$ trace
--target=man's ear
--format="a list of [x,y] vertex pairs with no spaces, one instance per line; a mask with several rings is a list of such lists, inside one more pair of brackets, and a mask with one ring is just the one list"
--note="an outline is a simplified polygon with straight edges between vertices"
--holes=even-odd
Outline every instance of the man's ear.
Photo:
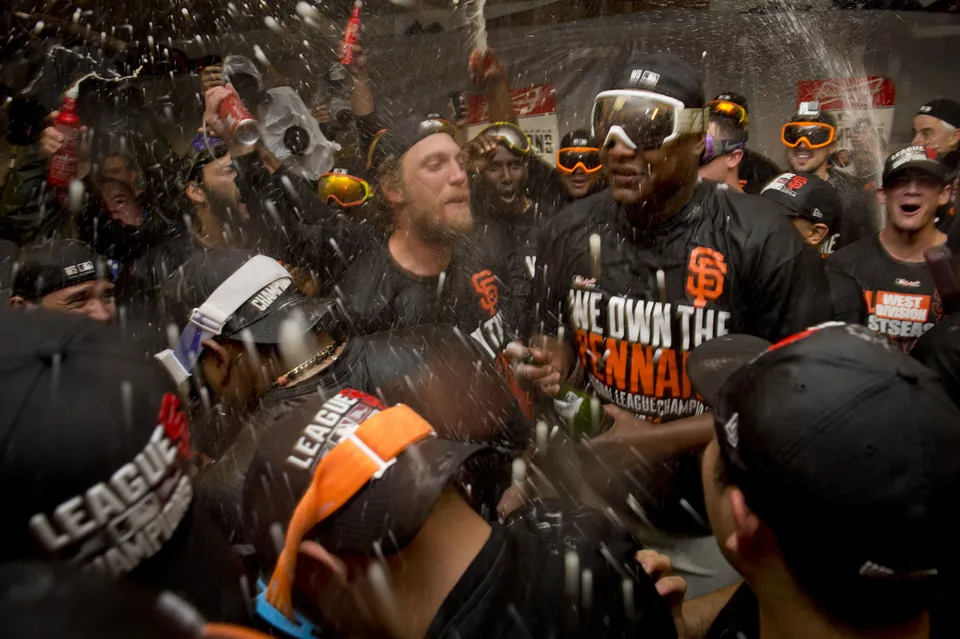
[[299,547],[299,553],[304,556],[312,560],[343,587],[349,586],[349,573],[347,565],[337,557],[329,553],[325,548],[313,541],[303,541]]
[[885,189],[881,187],[877,191],[877,198],[881,206],[885,206],[887,200],[887,196],[885,192]]
[[943,206],[949,203],[952,195],[952,185],[948,184],[941,190],[941,192],[938,197],[938,205]]
[[381,181],[381,190],[386,200],[391,206],[395,208],[405,203],[405,193],[401,183],[400,172],[401,168],[397,167],[396,169],[388,173]]
[[13,308],[24,308],[28,305],[25,299],[19,296],[11,296],[9,299],[9,306]]
[[734,530],[724,543],[728,550],[739,555],[748,554],[757,541],[757,536],[761,526],[760,519],[750,509],[746,503],[744,495],[739,489],[733,488],[727,493],[726,498],[730,500],[731,513],[733,517]]
[[200,185],[196,182],[191,181],[186,185],[185,193],[188,199],[195,204],[202,204],[206,202],[206,196]]
[[200,342],[204,349],[204,353],[209,360],[212,360],[216,373],[214,373],[217,377],[214,381],[222,388],[229,382],[233,366],[233,358],[229,350],[212,339],[207,339]]
[[811,239],[813,240],[812,244],[817,245],[821,244],[829,234],[829,229],[824,223],[814,223],[811,227]]
[[728,168],[733,168],[738,166],[742,160],[744,155],[743,151],[740,149],[735,150],[727,156],[727,164]]

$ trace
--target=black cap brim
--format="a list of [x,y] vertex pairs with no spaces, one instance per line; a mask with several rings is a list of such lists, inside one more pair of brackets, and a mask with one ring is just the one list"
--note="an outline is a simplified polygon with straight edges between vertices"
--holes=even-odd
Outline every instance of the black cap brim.
[[296,321],[306,332],[318,326],[324,318],[332,315],[335,305],[334,301],[324,298],[307,297],[299,293],[292,286],[283,294],[289,298],[279,303],[276,309],[271,308],[269,313],[250,323],[244,323],[241,310],[231,318],[223,334],[225,338],[238,339],[244,331],[249,331],[252,341],[258,344],[277,344],[283,341],[285,337],[283,328],[286,321]]
[[737,370],[750,362],[768,349],[772,344],[761,338],[744,334],[722,336],[709,340],[691,351],[687,361],[687,372],[694,389],[704,400],[707,405],[715,407],[720,395],[720,389],[729,377]]
[[494,450],[484,445],[459,442],[437,438],[430,438],[408,448],[397,457],[397,462],[379,479],[372,480],[334,515],[317,526],[307,536],[336,554],[373,555],[379,550],[388,555],[405,547],[416,535],[434,508],[442,493],[467,460],[481,452]]

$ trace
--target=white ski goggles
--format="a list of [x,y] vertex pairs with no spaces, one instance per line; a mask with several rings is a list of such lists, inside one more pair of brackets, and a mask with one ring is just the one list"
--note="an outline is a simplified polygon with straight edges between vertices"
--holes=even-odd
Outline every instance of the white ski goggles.
[[603,148],[618,140],[632,150],[655,150],[671,143],[683,134],[702,134],[706,132],[709,116],[709,108],[686,108],[681,101],[653,92],[641,90],[622,89],[600,92],[595,99],[591,118],[593,134],[597,140],[603,140]]

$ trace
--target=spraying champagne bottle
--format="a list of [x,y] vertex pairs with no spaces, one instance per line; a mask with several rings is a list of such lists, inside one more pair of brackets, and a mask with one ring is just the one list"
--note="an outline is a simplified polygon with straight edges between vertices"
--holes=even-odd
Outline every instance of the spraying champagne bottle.
[[563,419],[568,433],[575,441],[592,438],[605,432],[613,426],[613,422],[607,417],[599,400],[583,389],[575,388],[564,380],[560,385],[560,392],[554,400],[554,408]]
[[78,150],[80,134],[82,125],[77,112],[77,104],[79,89],[75,84],[67,90],[60,113],[54,123],[54,127],[63,135],[64,141],[59,150],[50,158],[47,182],[49,186],[59,189],[66,189],[77,176],[78,168]]

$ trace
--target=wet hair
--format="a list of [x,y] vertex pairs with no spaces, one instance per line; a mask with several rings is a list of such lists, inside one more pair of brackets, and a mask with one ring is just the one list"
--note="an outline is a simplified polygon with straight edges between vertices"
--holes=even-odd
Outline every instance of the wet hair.
[[[834,543],[826,523],[814,521],[801,528],[789,525],[770,525],[761,513],[757,513],[772,530],[787,569],[800,587],[833,622],[861,630],[877,630],[900,626],[910,622],[932,607],[944,586],[940,579],[900,580],[868,578],[860,576],[858,566],[851,563],[852,558]],[[716,482],[723,487],[736,485],[724,462],[722,455],[718,455],[715,471]],[[812,514],[811,519],[828,518],[828,513]],[[750,500],[745,492],[744,497],[749,507]],[[854,559],[853,563],[859,564],[863,559]]]
[[745,144],[746,140],[746,132],[740,124],[732,118],[723,115],[715,114],[711,114],[710,118],[710,122],[715,124],[719,131],[721,139],[728,140],[735,143]]

